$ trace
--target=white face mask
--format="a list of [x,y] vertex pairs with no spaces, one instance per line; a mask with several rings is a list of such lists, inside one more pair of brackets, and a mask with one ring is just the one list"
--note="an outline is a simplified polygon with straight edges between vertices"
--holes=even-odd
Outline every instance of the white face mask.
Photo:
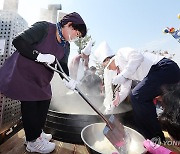
[[[78,40],[79,38],[77,36],[76,38],[70,39],[69,42],[74,42]],[[69,36],[69,38],[70,38],[70,37]]]
[[73,38],[72,38],[71,34],[72,36],[72,30],[68,29],[68,32],[69,42],[74,42],[78,40],[79,38],[77,36]]
[[105,98],[103,104],[108,111],[111,107],[113,98],[112,80],[117,74],[117,72],[113,70],[110,70],[106,67],[104,70],[104,77],[105,93]]
[[117,75],[117,70],[109,70],[108,68],[111,63],[114,59],[112,58],[106,66],[104,70],[105,79],[106,77],[108,81],[106,82],[111,83],[113,78]]
[[117,75],[117,71],[115,70],[110,70],[106,68],[104,70],[104,77],[106,82],[110,84],[112,84],[112,79]]

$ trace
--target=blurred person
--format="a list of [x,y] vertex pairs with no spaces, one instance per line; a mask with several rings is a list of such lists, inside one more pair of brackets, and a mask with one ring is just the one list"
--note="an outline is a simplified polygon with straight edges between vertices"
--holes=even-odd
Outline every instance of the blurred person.
[[69,65],[69,69],[70,77],[78,82],[80,82],[84,75],[84,73],[88,68],[89,70],[89,58],[91,51],[91,50],[93,43],[91,39],[87,44],[85,48],[83,49],[81,53],[75,56],[71,61]]
[[[4,95],[12,99],[20,100],[21,106],[22,120],[26,138],[27,144],[26,149],[28,152],[49,153],[55,149],[55,143],[50,142],[52,135],[43,132],[43,128],[45,123],[48,110],[52,95],[51,89],[50,82],[53,76],[54,72],[48,68],[42,63],[45,63],[54,66],[55,64],[55,57],[57,58],[66,74],[69,75],[69,71],[67,66],[70,49],[70,45],[69,42],[85,36],[87,32],[86,26],[83,20],[79,14],[74,12],[64,16],[57,24],[50,23],[45,21],[35,23],[28,29],[24,31],[13,40],[13,44],[17,50],[8,58],[0,69],[0,92]],[[63,79],[66,86],[71,89],[74,89],[76,82],[72,79],[68,82],[64,79]]]
[[87,95],[92,96],[99,96],[97,97],[101,96],[102,90],[102,81],[100,77],[96,74],[96,67],[92,66],[86,71],[86,72],[84,76],[81,81],[82,82],[82,86],[81,86],[85,91]]
[[[176,144],[173,146],[178,146],[180,147],[180,124],[180,85],[180,81],[179,83],[171,85],[164,85],[162,88],[163,93],[162,95],[161,102],[163,106],[163,112],[159,118],[163,130],[167,131],[171,138],[173,142],[171,142]],[[159,142],[159,144],[155,143],[152,142],[154,141],[147,140],[143,142],[143,143],[145,147],[150,153],[155,154],[160,154],[158,153],[165,154],[177,154],[176,152],[172,152],[172,151],[164,147],[163,148],[163,143]]]
[[163,129],[168,132],[172,139],[173,140],[180,141],[180,106],[180,82],[177,84],[171,85],[167,85],[163,87],[162,104],[164,110],[163,111],[163,112],[159,118]]
[[[141,53],[131,48],[127,47],[125,48],[120,48],[114,58],[114,65],[118,68],[120,73],[113,78],[112,83],[115,85],[119,85],[124,86],[128,89],[126,91],[130,91],[130,98],[133,109],[135,122],[139,132],[146,138],[151,139],[155,137],[160,137],[163,142],[165,138],[158,120],[155,106],[153,102],[154,98],[162,94],[161,86],[165,84],[174,84],[179,82],[180,78],[180,70],[178,65],[173,61],[162,56],[147,52]],[[115,99],[112,103],[113,105],[118,106],[120,102],[121,97],[121,90],[119,93],[117,92]],[[133,89],[132,91],[128,90],[130,87],[132,80],[136,80],[140,81]],[[129,93],[127,92],[126,95]],[[127,96],[122,96],[125,97]]]

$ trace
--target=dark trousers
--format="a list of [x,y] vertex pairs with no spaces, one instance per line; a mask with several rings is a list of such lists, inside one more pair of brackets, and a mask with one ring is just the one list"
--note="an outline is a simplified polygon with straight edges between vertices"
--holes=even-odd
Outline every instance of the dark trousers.
[[21,106],[22,120],[25,133],[27,142],[28,141],[31,141],[37,139],[40,135],[45,124],[46,119],[48,110],[49,109],[50,101],[51,100],[44,100],[42,101],[21,101]]
[[180,70],[177,64],[174,62],[168,59],[164,58],[164,59],[160,60],[157,64],[152,66],[148,74],[132,91],[130,95],[132,105],[134,114],[134,118],[137,126],[136,126],[139,132],[146,138],[151,139],[154,137],[159,137],[162,139],[160,140],[165,140],[160,124],[157,118],[156,109],[154,104],[153,103],[153,99],[157,96],[162,94],[161,89],[162,85],[167,84],[174,84],[180,81]]

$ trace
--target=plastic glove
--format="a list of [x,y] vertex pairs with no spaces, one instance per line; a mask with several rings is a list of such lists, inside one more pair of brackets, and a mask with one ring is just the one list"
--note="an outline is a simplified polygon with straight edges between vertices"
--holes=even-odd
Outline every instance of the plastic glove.
[[37,59],[38,63],[39,62],[50,64],[54,63],[55,59],[55,56],[50,54],[43,54],[39,53],[39,54],[36,59]]
[[120,99],[119,92],[117,90],[115,94],[115,99],[113,101],[113,105],[117,107],[120,103]]
[[90,55],[92,46],[93,44],[92,40],[91,40],[87,43],[86,47],[82,50],[82,54],[83,53],[86,55]]
[[119,74],[113,78],[112,84],[116,85],[118,84],[122,84],[128,79],[124,78],[125,77],[120,74]]
[[64,78],[63,81],[63,82],[68,89],[75,90],[76,86],[78,83],[78,82],[72,79],[71,79],[68,81],[67,82]]
[[173,152],[168,149],[164,147],[154,143],[151,141],[147,139],[147,141],[146,139],[143,143],[144,146],[148,151],[149,152],[152,154],[171,154],[169,153]]

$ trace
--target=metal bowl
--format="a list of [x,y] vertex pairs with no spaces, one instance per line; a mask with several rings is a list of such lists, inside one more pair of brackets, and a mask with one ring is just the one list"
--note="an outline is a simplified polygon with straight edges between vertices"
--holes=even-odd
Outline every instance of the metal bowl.
[[[90,152],[90,153],[95,154],[110,154],[106,151],[110,151],[112,150],[112,146],[110,142],[105,142],[108,143],[103,146],[104,145],[99,145],[101,146],[97,147],[96,143],[103,143],[104,139],[105,141],[106,139],[103,133],[103,130],[105,126],[105,123],[94,123],[96,124],[92,124],[85,127],[83,129],[81,132],[81,137],[83,141],[87,147]],[[126,133],[128,133],[130,138],[130,141],[128,150],[128,154],[142,154],[147,152],[143,145],[143,142],[145,139],[141,134],[134,130],[128,127],[124,126],[125,128]],[[116,151],[116,150],[113,146],[114,150],[115,153]],[[111,149],[108,149],[109,148]]]

